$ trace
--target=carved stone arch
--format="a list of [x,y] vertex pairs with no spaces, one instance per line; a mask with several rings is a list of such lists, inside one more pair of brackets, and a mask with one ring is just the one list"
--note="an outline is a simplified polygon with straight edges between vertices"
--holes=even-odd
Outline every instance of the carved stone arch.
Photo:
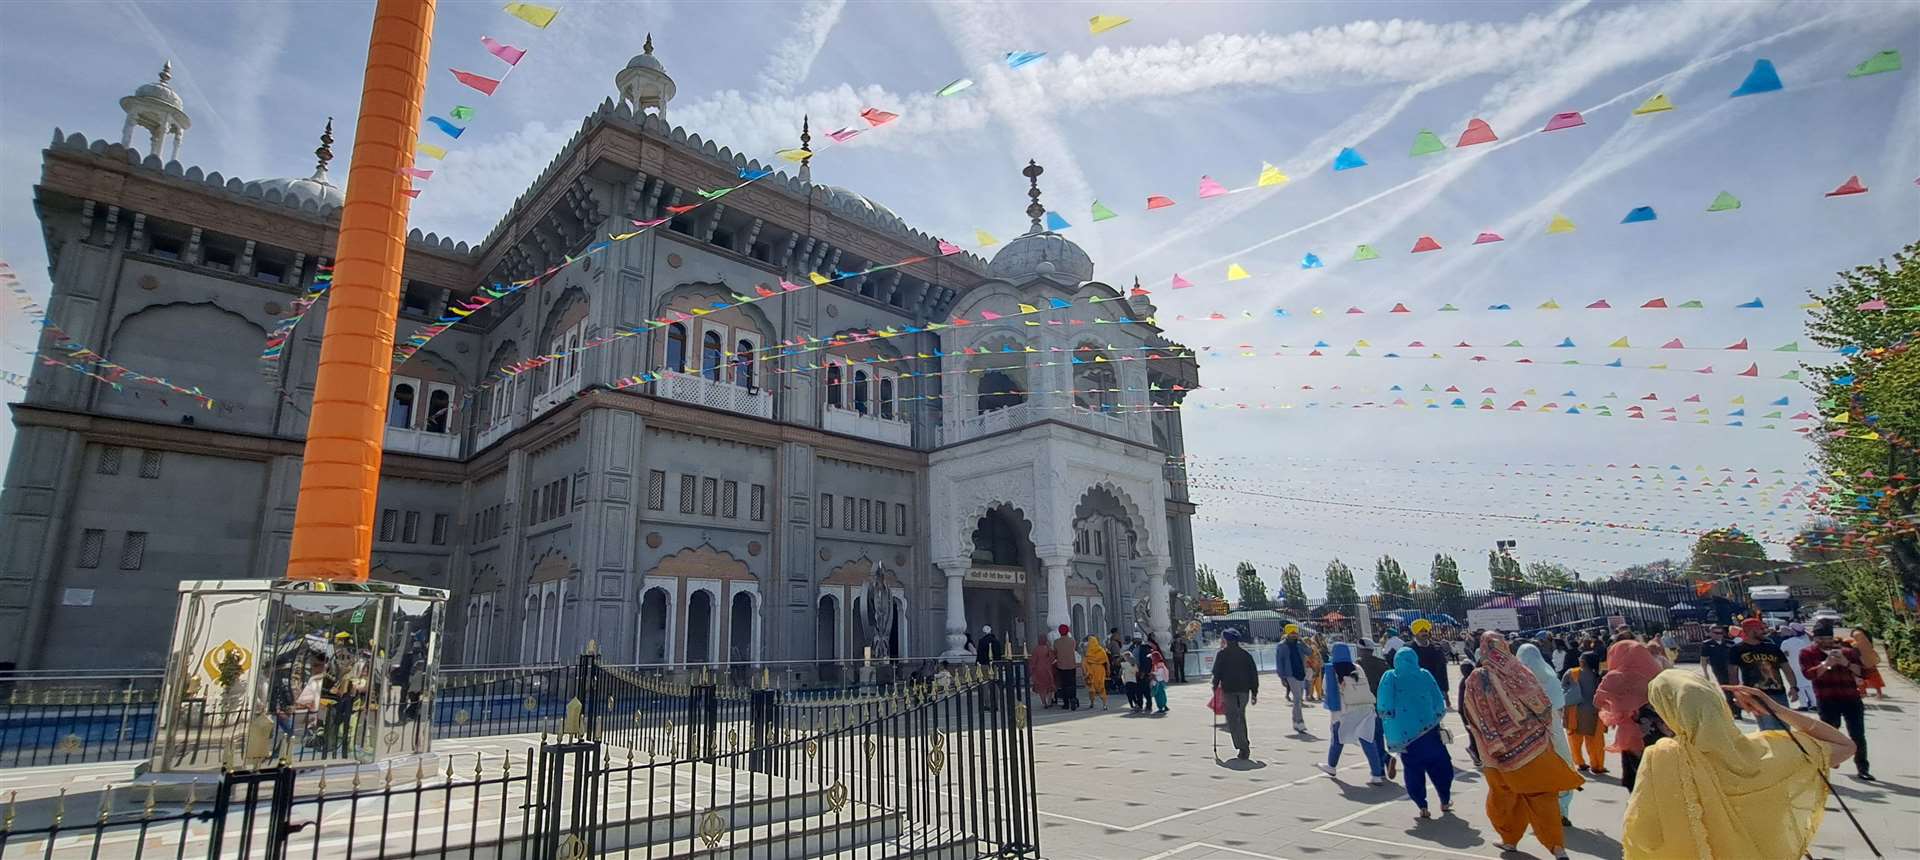
[[[862,587],[871,580],[875,561],[863,555],[837,566],[825,577],[821,580],[820,585]],[[882,580],[889,588],[905,588],[906,584],[900,577],[897,570],[888,568]]]
[[955,546],[965,553],[971,553],[974,547],[973,536],[981,519],[996,511],[1004,511],[1012,516],[1020,530],[1019,537],[1031,547],[1038,547],[1034,539],[1035,523],[1023,507],[1009,501],[990,501],[972,504],[963,508],[958,524],[958,540]]
[[[704,320],[709,319],[726,322],[731,326],[745,325],[756,330],[764,337],[771,338],[776,336],[779,330],[762,309],[755,304],[742,304],[731,297],[740,291],[723,283],[687,282],[674,287],[662,294],[653,311],[654,318],[678,317],[677,311]],[[707,314],[693,315],[692,311],[695,307],[713,311]],[[719,310],[711,309],[715,302],[724,303],[730,307]]]
[[731,554],[717,549],[709,543],[704,543],[699,546],[686,548],[665,557],[646,575],[691,579],[747,580],[758,582],[758,578],[747,564]]
[[570,576],[573,569],[570,558],[560,548],[554,547],[548,549],[536,560],[529,578],[530,584],[539,584],[551,581],[558,581],[566,579]]
[[499,590],[502,584],[497,567],[490,562],[482,564],[475,568],[469,581],[468,588],[469,595],[475,595],[488,594]]
[[204,307],[243,322],[256,329],[264,336],[268,329],[243,313],[230,309],[217,300],[195,301],[181,300],[147,305],[129,313],[117,322],[110,342],[118,339],[122,331],[137,319],[152,314],[167,314],[172,309],[187,310]]
[[1095,483],[1082,492],[1075,506],[1073,520],[1077,521],[1086,516],[1081,510],[1088,502],[1088,496],[1096,490],[1104,491],[1118,503],[1124,513],[1130,529],[1134,532],[1131,550],[1132,556],[1138,556],[1138,547],[1142,544],[1151,545],[1146,520],[1139,505],[1128,491],[1119,484],[1109,480],[1102,480]]
[[442,382],[464,388],[468,387],[468,383],[456,364],[437,353],[432,347],[416,350],[402,365],[392,370],[396,374],[410,376],[428,381]]
[[509,338],[496,346],[485,368],[486,374],[491,374],[501,368],[521,360],[522,356],[519,346],[515,340]]
[[148,305],[119,319],[101,351],[113,362],[187,387],[200,386],[216,403],[211,413],[189,398],[146,383],[123,382],[123,394],[102,397],[99,402],[101,411],[174,423],[184,414],[191,414],[199,424],[269,433],[278,398],[277,389],[249,373],[250,381],[234,374],[236,368],[258,366],[261,341],[268,329],[247,316],[215,301],[181,301]]
[[[987,280],[967,291],[963,297],[955,303],[949,313],[953,316],[972,318],[979,309],[1011,313],[1016,303],[1028,300],[1023,292],[1008,282],[1001,280]],[[947,329],[951,334],[954,329]]]
[[550,343],[557,333],[577,324],[591,312],[591,299],[583,288],[569,285],[559,296],[545,315],[536,344],[537,349],[544,351],[546,345]]

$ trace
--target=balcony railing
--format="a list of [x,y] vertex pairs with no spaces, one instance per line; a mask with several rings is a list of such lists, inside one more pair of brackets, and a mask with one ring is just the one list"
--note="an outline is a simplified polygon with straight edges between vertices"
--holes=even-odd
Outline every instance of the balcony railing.
[[450,458],[457,458],[460,453],[460,439],[457,433],[440,433],[392,427],[386,428],[383,446],[385,450],[403,453]]
[[574,376],[556,383],[548,390],[534,397],[532,405],[532,415],[537,416],[542,414],[570,398],[580,390],[582,377],[577,372]]
[[1036,420],[1036,413],[1025,404],[1018,404],[993,411],[952,420],[940,428],[940,445],[953,444],[1026,425]]
[[902,418],[887,419],[874,414],[862,414],[858,411],[828,406],[823,412],[823,430],[845,434],[901,446],[910,446],[912,442],[912,425]]
[[719,380],[709,379],[701,375],[667,371],[662,371],[654,389],[656,396],[770,420],[773,415],[773,395],[770,390],[745,387]]

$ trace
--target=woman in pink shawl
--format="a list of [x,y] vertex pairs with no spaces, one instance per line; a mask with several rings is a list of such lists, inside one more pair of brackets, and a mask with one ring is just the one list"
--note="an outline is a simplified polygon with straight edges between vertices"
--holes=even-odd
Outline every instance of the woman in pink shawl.
[[1607,669],[1594,696],[1594,704],[1603,723],[1616,728],[1607,750],[1620,753],[1623,770],[1623,783],[1631,793],[1635,784],[1638,767],[1647,743],[1668,734],[1664,723],[1648,704],[1649,683],[1664,669],[1645,644],[1630,639],[1613,643],[1607,654]]
[[1043,702],[1043,707],[1050,708],[1054,701],[1058,685],[1053,663],[1053,651],[1043,635],[1038,641],[1028,661],[1030,682],[1033,694]]
[[1466,679],[1461,704],[1462,721],[1477,743],[1488,789],[1486,812],[1500,839],[1496,847],[1511,852],[1529,828],[1555,858],[1566,858],[1564,827],[1558,804],[1559,793],[1580,788],[1584,780],[1563,760],[1551,751],[1551,733],[1558,716],[1540,680],[1508,650],[1508,642],[1489,630],[1481,639],[1478,668]]

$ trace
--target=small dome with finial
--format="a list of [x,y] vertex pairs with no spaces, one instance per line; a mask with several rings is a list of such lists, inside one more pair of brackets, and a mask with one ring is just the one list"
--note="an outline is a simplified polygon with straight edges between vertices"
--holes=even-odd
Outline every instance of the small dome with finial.
[[333,155],[332,117],[329,117],[320,139],[320,144],[314,151],[316,166],[314,173],[306,178],[287,177],[264,180],[259,183],[263,191],[278,191],[284,196],[292,196],[311,200],[323,208],[338,207],[344,205],[344,190],[330,181],[328,171]]
[[649,108],[664,117],[665,107],[676,94],[676,85],[654,54],[654,48],[650,33],[647,33],[642,53],[632,57],[621,71],[616,74],[616,87],[622,101],[628,104],[636,114],[643,113]]
[[992,277],[1017,283],[1038,278],[1073,287],[1093,279],[1094,265],[1089,255],[1076,244],[1062,235],[1045,229],[1042,221],[1048,210],[1040,202],[1041,192],[1038,186],[1038,178],[1045,170],[1031,159],[1021,174],[1029,179],[1030,185],[1027,195],[1030,201],[1025,211],[1032,225],[1027,233],[1009,242],[996,253],[989,264],[988,271]]
[[148,154],[159,156],[168,138],[173,142],[166,157],[177,158],[182,139],[192,124],[183,102],[170,84],[173,75],[170,62],[165,62],[156,81],[141,85],[131,94],[120,99],[119,104],[125,115],[121,142],[122,146],[133,147],[135,129],[147,131]]

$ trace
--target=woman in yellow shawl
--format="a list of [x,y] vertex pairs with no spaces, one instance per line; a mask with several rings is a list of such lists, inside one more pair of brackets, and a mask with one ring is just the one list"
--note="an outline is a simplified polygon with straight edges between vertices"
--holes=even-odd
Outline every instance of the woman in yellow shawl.
[[1744,686],[1725,686],[1749,712],[1770,715],[1790,725],[1792,732],[1769,730],[1742,734],[1726,708],[1722,690],[1694,672],[1665,671],[1649,684],[1648,701],[1674,734],[1645,748],[1637,785],[1626,811],[1622,844],[1623,860],[1665,860],[1669,858],[1797,858],[1804,855],[1819,827],[1827,793],[1822,774],[1853,755],[1854,743],[1844,734],[1811,717],[1774,704],[1763,692]]
[[1099,701],[1102,709],[1106,709],[1108,701],[1108,692],[1106,683],[1109,666],[1109,654],[1102,645],[1097,634],[1088,638],[1083,661],[1089,695],[1088,704],[1090,708],[1095,700]]

